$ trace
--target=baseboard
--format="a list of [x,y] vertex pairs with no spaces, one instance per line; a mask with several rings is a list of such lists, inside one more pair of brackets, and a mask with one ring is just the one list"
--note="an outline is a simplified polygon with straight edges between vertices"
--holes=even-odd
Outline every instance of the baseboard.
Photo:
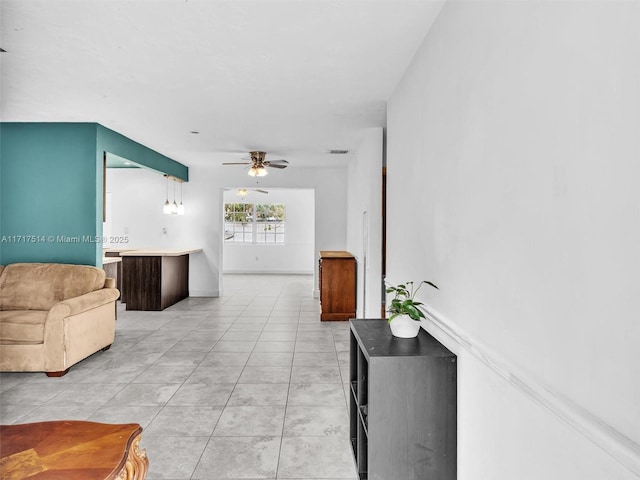
[[605,422],[571,400],[525,373],[494,350],[466,333],[433,309],[428,309],[427,319],[422,321],[422,327],[435,337],[456,354],[464,349],[480,360],[522,393],[544,407],[561,420],[595,444],[636,475],[640,475],[640,445],[621,433]]

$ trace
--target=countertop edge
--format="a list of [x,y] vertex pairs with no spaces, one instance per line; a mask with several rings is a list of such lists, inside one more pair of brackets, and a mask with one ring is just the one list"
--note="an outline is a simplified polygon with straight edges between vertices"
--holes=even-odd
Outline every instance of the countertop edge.
[[131,250],[124,252],[122,251],[120,255],[124,257],[129,256],[179,256],[202,252],[204,250],[201,248],[194,248],[190,249],[147,249]]

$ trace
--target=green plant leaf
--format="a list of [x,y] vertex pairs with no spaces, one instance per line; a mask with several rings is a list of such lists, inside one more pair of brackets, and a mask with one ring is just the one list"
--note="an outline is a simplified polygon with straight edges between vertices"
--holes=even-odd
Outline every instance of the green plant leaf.
[[403,308],[405,311],[412,319],[417,320],[420,318],[420,313],[421,313],[417,308],[412,305],[403,305]]

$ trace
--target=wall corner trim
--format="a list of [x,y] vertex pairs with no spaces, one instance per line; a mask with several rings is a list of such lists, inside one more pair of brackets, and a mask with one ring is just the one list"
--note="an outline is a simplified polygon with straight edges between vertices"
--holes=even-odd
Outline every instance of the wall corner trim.
[[475,356],[508,382],[531,399],[544,407],[558,418],[592,442],[633,473],[640,476],[640,445],[568,398],[535,379],[486,345],[472,337],[460,329],[433,308],[427,308],[427,320],[422,320],[422,327],[441,341],[447,337],[443,343],[450,344],[453,340],[458,351],[462,348]]

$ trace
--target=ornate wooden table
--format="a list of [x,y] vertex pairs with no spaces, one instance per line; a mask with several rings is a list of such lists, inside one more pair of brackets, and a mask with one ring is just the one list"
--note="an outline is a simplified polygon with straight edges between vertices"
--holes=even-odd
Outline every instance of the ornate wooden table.
[[148,461],[145,451],[138,448],[142,429],[138,424],[108,424],[80,421],[52,421],[36,423],[0,426],[0,479],[9,480],[144,480],[148,469]]

